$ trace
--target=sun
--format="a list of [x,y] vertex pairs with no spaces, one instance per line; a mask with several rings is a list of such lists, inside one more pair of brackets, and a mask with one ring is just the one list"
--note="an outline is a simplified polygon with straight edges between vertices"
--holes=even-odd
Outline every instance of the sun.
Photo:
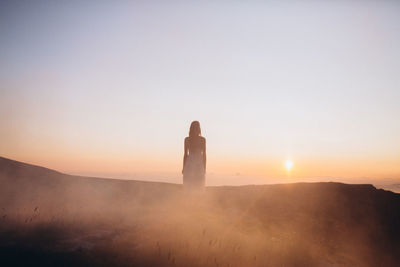
[[285,166],[288,171],[290,171],[291,170],[293,166],[293,162],[291,160],[287,160],[285,163]]

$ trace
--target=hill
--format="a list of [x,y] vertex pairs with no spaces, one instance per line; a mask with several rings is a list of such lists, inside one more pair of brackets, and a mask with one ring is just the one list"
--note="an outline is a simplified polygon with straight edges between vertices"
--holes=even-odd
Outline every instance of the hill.
[[400,184],[390,184],[388,185],[383,185],[380,187],[386,190],[389,190],[396,193],[400,193]]
[[45,266],[275,266],[396,266],[400,261],[400,195],[368,185],[355,185],[336,183],[303,183],[289,184],[207,187],[204,193],[190,193],[183,191],[181,185],[162,183],[106,179],[74,176],[0,157],[0,256],[3,262],[16,266],[36,265]]

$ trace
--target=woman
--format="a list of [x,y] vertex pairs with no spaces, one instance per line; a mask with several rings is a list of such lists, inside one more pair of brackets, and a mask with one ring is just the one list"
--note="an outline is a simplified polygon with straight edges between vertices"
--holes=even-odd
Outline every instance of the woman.
[[197,121],[193,121],[190,126],[189,137],[186,137],[184,143],[184,148],[183,171],[182,169],[183,177],[183,183],[185,188],[204,188],[205,184],[206,157],[206,142],[205,138],[201,136],[200,123]]

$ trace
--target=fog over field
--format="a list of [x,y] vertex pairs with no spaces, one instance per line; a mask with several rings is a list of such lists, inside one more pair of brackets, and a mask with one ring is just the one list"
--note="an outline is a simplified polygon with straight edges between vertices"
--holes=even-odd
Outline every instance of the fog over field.
[[0,158],[0,202],[1,214],[0,235],[1,257],[10,263],[24,265],[31,263],[43,266],[65,265],[70,266],[104,265],[123,266],[326,266],[395,266],[399,262],[400,248],[400,195],[377,189],[370,185],[350,185],[338,183],[308,183],[265,185],[207,187],[204,192],[191,193],[184,191],[181,185],[175,184],[81,177],[67,175],[44,168]]

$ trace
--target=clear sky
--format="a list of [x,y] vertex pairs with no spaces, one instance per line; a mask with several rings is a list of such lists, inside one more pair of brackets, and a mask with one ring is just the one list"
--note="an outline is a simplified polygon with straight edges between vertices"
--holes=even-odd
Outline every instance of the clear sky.
[[284,177],[288,175],[283,163],[288,159],[293,160],[292,177],[330,176],[347,177],[400,178],[400,1],[125,1],[0,1],[0,155],[72,173],[92,173],[108,175],[119,173],[179,173],[182,167],[183,141],[192,120],[199,120],[208,146],[208,172],[215,174],[236,174],[263,177]]

